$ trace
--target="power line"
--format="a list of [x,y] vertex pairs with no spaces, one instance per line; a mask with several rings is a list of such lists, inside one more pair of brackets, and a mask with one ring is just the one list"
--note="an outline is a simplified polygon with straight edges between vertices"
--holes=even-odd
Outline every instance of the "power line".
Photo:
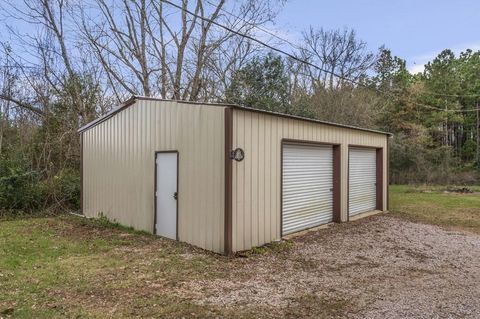
[[213,20],[199,15],[168,0],[161,0],[161,1],[171,5],[199,19],[203,20],[226,30],[239,36],[243,37],[259,44],[268,48],[273,51],[277,52],[286,56],[296,61],[310,66],[316,69],[326,73],[334,76],[342,80],[358,85],[362,85],[362,83],[331,71],[322,68],[312,63],[302,59],[292,54],[268,44],[247,34],[240,32],[229,27],[219,23]]
[[[300,50],[302,50],[302,48],[296,44],[292,42],[291,41],[281,37],[272,31],[268,29],[250,22],[241,17],[230,12],[222,8],[220,10],[225,13],[248,24],[254,28],[258,29],[282,41],[288,44],[294,48]],[[215,4],[214,4],[208,0],[206,2],[213,6],[215,6]]]
[[[263,27],[250,22],[241,17],[230,12],[222,8],[220,10],[225,13],[248,24],[254,28],[258,29],[284,42],[296,49],[300,50],[304,49],[299,46],[286,39]],[[429,92],[426,94],[431,95],[449,97],[480,97],[480,94],[467,94],[463,95],[459,94],[448,94],[433,92]],[[207,0],[206,2],[213,6],[216,6],[211,1]],[[435,109],[442,110],[442,109],[431,106],[430,108]],[[476,109],[471,110],[476,112]],[[427,106],[429,105],[421,104]]]
[[[348,78],[344,76],[318,66],[306,60],[300,58],[281,49],[277,48],[258,39],[254,37],[231,28],[215,21],[211,19],[199,15],[168,0],[160,0],[197,18],[205,21],[217,26],[230,32],[241,37],[248,39],[265,47],[271,50],[284,55],[296,61],[312,67],[318,70],[326,73],[336,77],[344,81],[369,89],[374,90],[380,93],[387,94],[381,90],[368,86],[363,83],[353,79]],[[414,102],[411,102],[420,106],[428,108],[445,112],[470,112],[477,111],[477,109],[453,110],[447,110],[436,107]],[[288,40],[283,39],[276,35],[274,36],[285,41]]]
[[[284,38],[265,28],[250,22],[241,17],[230,12],[222,8],[220,10],[227,14],[248,24],[254,28],[258,29],[284,42],[296,49],[300,50],[304,49],[299,46]],[[480,97],[480,94],[469,94],[465,95],[455,94],[446,94],[434,92],[428,92],[427,95],[432,95],[450,97]],[[435,109],[446,111],[443,109],[426,105],[424,104],[420,104],[428,108]],[[216,5],[208,0],[206,2],[213,6]],[[476,109],[472,109],[471,111],[476,111]],[[456,110],[452,110],[452,112],[454,111]],[[307,74],[302,74],[305,75]]]
[[22,68],[29,69],[39,69],[40,67],[24,65],[0,65],[0,68],[11,68],[24,69]]

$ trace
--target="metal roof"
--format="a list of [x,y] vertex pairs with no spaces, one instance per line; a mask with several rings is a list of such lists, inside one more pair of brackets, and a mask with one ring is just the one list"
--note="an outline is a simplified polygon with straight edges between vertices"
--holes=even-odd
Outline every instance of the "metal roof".
[[392,136],[391,133],[349,125],[335,123],[333,122],[325,121],[299,116],[270,111],[258,109],[250,107],[233,104],[223,103],[199,102],[166,99],[134,95],[116,108],[102,116],[90,122],[78,129],[78,132],[81,133],[105,121],[121,111],[134,104],[138,100],[146,100],[161,101],[174,102],[186,104],[205,105],[210,105],[222,107],[230,107],[236,109],[267,114],[281,117],[294,119],[316,123],[332,126],[357,130]]

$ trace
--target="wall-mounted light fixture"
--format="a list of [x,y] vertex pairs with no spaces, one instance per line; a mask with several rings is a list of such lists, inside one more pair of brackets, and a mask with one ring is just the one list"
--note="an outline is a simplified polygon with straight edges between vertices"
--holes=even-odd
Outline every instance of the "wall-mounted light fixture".
[[231,151],[230,158],[230,159],[234,159],[234,160],[239,162],[243,160],[245,156],[244,150],[240,148],[236,148],[236,149]]

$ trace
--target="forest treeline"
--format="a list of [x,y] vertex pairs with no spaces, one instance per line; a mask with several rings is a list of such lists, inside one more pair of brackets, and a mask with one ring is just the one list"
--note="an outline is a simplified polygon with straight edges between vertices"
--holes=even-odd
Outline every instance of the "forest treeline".
[[[0,211],[75,210],[79,208],[80,158],[79,127],[105,113],[133,94],[194,101],[231,102],[258,108],[391,132],[390,180],[394,183],[418,183],[465,184],[478,183],[478,139],[477,104],[480,99],[480,52],[468,50],[457,55],[447,48],[426,65],[422,73],[412,74],[407,70],[406,62],[385,47],[373,50],[350,29],[334,30],[312,27],[302,33],[301,39],[293,43],[265,29],[282,9],[283,0],[243,0],[239,1],[209,0],[172,1],[144,0],[121,1],[101,0],[77,1],[51,0],[5,0],[0,6],[0,17],[5,24],[0,42]],[[259,39],[270,46],[290,52],[289,58],[252,39]],[[240,36],[227,29],[235,30],[246,36]]]

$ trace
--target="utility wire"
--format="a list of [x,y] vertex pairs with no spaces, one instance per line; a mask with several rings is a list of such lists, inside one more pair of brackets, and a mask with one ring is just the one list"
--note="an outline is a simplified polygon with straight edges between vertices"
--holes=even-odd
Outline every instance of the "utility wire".
[[[222,8],[220,10],[225,13],[231,16],[244,22],[249,25],[266,33],[288,44],[294,48],[299,50],[303,49],[298,45],[294,43],[287,39],[283,38],[275,33],[275,32],[246,20],[245,19],[226,10]],[[215,6],[215,4],[214,4],[208,0],[206,2],[213,6]]]
[[203,20],[226,30],[232,33],[250,40],[261,45],[266,47],[273,51],[277,52],[286,56],[298,62],[305,64],[323,72],[330,74],[342,80],[358,85],[362,85],[362,83],[331,71],[322,68],[312,63],[302,59],[296,56],[281,49],[275,47],[247,34],[238,31],[203,16],[199,15],[168,0],[161,0],[161,1],[171,5],[199,19]]
[[[318,66],[306,60],[300,58],[293,54],[287,52],[281,49],[275,47],[265,42],[254,37],[231,28],[206,17],[199,15],[168,0],[160,0],[163,2],[168,4],[193,16],[197,18],[205,21],[217,26],[230,32],[241,37],[248,39],[269,49],[276,52],[284,55],[296,61],[312,67],[318,70],[334,76],[344,81],[349,82],[356,85],[364,87],[386,95],[386,92],[381,91],[377,88],[373,88],[368,86],[363,83],[353,79],[348,78],[344,76]],[[446,112],[471,112],[479,110],[478,108],[474,109],[456,110],[447,110],[419,103],[411,102],[417,105],[428,108]],[[279,38],[286,41],[278,36],[276,34],[275,37]]]
[[[299,50],[302,50],[302,48],[288,40],[279,36],[272,31],[262,27],[254,24],[222,8],[221,7],[221,11],[235,18],[239,19],[253,27],[258,29],[282,41]],[[449,97],[480,97],[480,94],[469,94],[465,95],[455,94],[446,94],[433,92],[429,92],[428,95],[433,95]],[[443,111],[447,111],[444,109],[415,102],[412,101],[412,103],[428,108]],[[462,112],[462,110],[447,110],[453,112]],[[208,0],[207,1],[210,5],[214,6],[214,4]],[[466,111],[477,111],[477,109],[472,109],[470,110],[463,110]]]
[[[267,29],[263,27],[250,22],[245,19],[226,10],[222,8],[220,10],[225,13],[248,24],[249,25],[274,37],[288,44],[294,48],[298,50],[304,50],[298,45],[293,43],[289,40],[282,37],[278,35],[273,31]],[[449,97],[480,97],[480,94],[468,94],[464,95],[458,94],[446,94],[433,92],[429,92],[426,94],[433,95]],[[216,6],[209,0],[206,1],[209,5]]]

